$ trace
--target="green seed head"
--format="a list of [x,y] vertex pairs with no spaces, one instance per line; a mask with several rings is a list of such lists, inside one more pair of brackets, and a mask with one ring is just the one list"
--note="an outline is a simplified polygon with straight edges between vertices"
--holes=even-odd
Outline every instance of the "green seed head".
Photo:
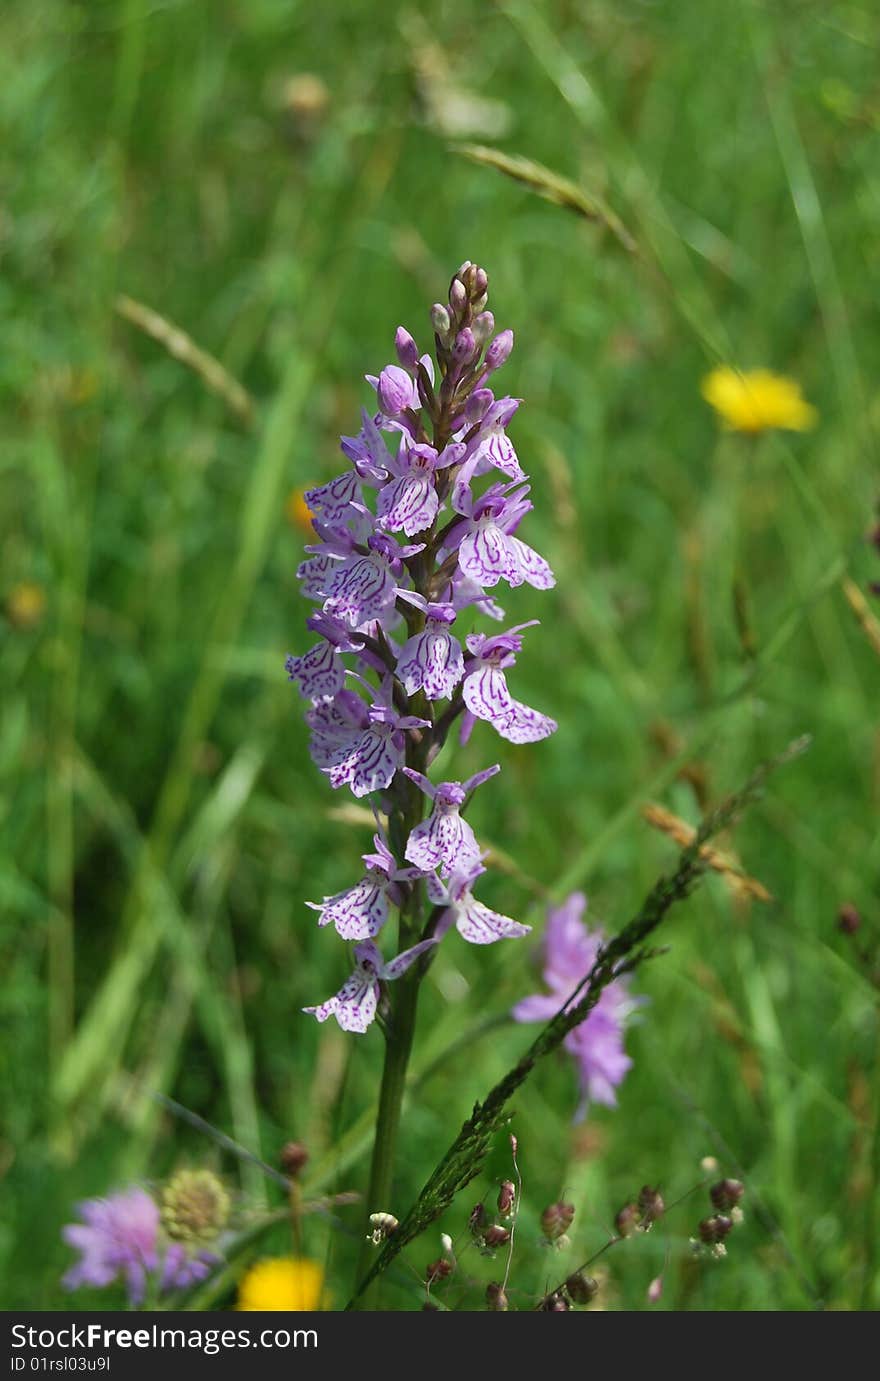
[[162,1225],[168,1237],[175,1241],[193,1244],[203,1244],[214,1240],[226,1226],[230,1210],[229,1194],[218,1176],[207,1170],[180,1170],[170,1179],[163,1189],[161,1200],[161,1215]]

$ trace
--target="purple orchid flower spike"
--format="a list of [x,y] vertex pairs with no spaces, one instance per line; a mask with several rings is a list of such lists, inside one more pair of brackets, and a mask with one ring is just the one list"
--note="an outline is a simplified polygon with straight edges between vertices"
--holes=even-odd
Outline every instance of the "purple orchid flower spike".
[[472,723],[472,717],[488,721],[503,738],[515,743],[535,742],[548,736],[558,728],[556,721],[511,697],[504,671],[515,664],[517,654],[522,648],[521,630],[537,624],[537,619],[528,623],[517,626],[500,635],[488,636],[481,634],[470,635],[466,640],[469,653],[462,693],[468,716],[463,723],[463,736],[468,737]]
[[363,941],[375,937],[387,921],[391,905],[400,905],[403,893],[399,884],[421,876],[417,868],[399,868],[381,834],[374,835],[375,852],[362,855],[367,868],[365,876],[354,886],[324,899],[320,904],[306,903],[310,908],[319,912],[318,923],[321,927],[333,923],[341,938],[348,941]]
[[531,928],[489,908],[474,898],[471,889],[477,878],[486,870],[479,860],[469,862],[454,872],[445,883],[433,874],[426,879],[426,886],[429,898],[436,906],[444,907],[444,911],[435,929],[435,936],[439,939],[454,925],[466,941],[484,946],[505,938],[518,938],[530,933]]
[[356,966],[351,976],[334,996],[318,1006],[304,1008],[303,1011],[314,1016],[321,1024],[333,1014],[342,1030],[364,1034],[375,1019],[382,980],[391,981],[401,977],[417,958],[438,943],[432,938],[420,942],[386,964],[374,942],[370,939],[356,946],[354,951]]
[[421,689],[429,701],[451,697],[465,670],[462,648],[458,640],[449,631],[449,625],[456,619],[456,611],[450,604],[421,602],[426,618],[424,631],[412,636],[402,647],[397,658],[397,675],[408,695],[413,695]]
[[[497,765],[463,780],[432,782],[427,775],[459,719],[462,743],[482,720],[511,743],[532,743],[554,732],[554,721],[514,698],[507,683],[528,623],[491,635],[471,629],[471,618],[505,619],[492,591],[502,583],[548,589],[556,582],[548,562],[517,535],[532,506],[529,485],[509,434],[521,400],[495,394],[486,382],[511,354],[513,333],[497,329],[488,301],[488,275],[466,260],[452,277],[446,302],[435,303],[430,313],[437,368],[402,325],[395,333],[392,362],[367,379],[377,395],[374,410],[362,409],[359,433],[340,439],[349,470],[307,491],[316,537],[297,573],[303,593],[320,607],[307,623],[319,642],[286,662],[289,675],[306,701],[311,757],[334,789],[345,788],[383,812],[378,835],[353,884],[313,905],[320,925],[357,944],[355,971],[333,999],[310,1011],[322,1022],[333,1014],[345,1030],[364,1031],[375,1016],[382,986],[454,925],[468,942],[484,945],[528,933],[529,928],[475,900],[472,889],[484,869],[478,841],[463,814],[469,793],[498,772]],[[419,934],[425,894],[435,907],[433,935],[386,965],[373,941],[398,907],[406,936]],[[390,1022],[412,1023],[413,1009],[391,999]],[[465,610],[470,637],[455,636]],[[380,1176],[377,1196],[387,1193]]]
[[433,803],[432,814],[412,830],[406,848],[406,859],[425,872],[430,872],[439,866],[444,877],[456,870],[480,863],[481,853],[471,826],[459,813],[469,794],[500,771],[501,766],[497,764],[474,775],[465,782],[443,782],[435,786],[422,774],[409,768],[402,769],[405,773]]

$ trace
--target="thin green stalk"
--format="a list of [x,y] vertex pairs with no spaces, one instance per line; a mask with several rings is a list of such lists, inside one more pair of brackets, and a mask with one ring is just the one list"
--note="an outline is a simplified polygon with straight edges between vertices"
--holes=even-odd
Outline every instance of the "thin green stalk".
[[[413,1043],[420,974],[416,971],[395,984],[395,999],[387,1041],[366,1204],[367,1214],[392,1211],[394,1169],[400,1120],[408,1065]],[[375,1249],[370,1239],[365,1239],[358,1262],[357,1279],[361,1280],[373,1264]],[[360,1301],[360,1308],[369,1308],[370,1295],[366,1291]]]
[[[394,1173],[398,1136],[409,1061],[414,1039],[419,985],[424,973],[423,965],[419,963],[394,986],[391,1010],[386,1026],[386,1046],[367,1196],[364,1240],[358,1262],[356,1279],[359,1283],[372,1267],[375,1249],[368,1235],[371,1213],[391,1213]],[[423,798],[414,784],[401,782],[398,788],[404,799],[391,816],[389,832],[392,848],[403,859],[407,838],[423,814]],[[400,910],[399,951],[409,947],[419,939],[422,915],[423,884],[418,882]],[[411,743],[407,749],[407,758],[421,769],[425,766],[419,744]],[[361,1294],[359,1307],[366,1309],[375,1293],[375,1287]],[[412,707],[417,714],[422,697],[418,696]]]

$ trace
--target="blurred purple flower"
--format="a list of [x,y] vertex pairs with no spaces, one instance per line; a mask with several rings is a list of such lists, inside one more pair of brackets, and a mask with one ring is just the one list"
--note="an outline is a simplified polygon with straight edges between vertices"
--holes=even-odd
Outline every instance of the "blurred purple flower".
[[[596,1005],[584,1021],[566,1036],[564,1045],[577,1061],[582,1096],[575,1120],[582,1120],[590,1102],[616,1106],[616,1089],[633,1063],[624,1051],[624,1031],[626,1018],[640,1002],[631,996],[625,979],[619,979],[604,989]],[[593,968],[604,938],[600,930],[589,931],[581,919],[588,903],[583,893],[572,894],[561,906],[549,911],[543,946],[545,963],[543,978],[551,993],[528,996],[511,1009],[514,1019],[521,1022],[549,1021]]]
[[67,1225],[62,1230],[62,1239],[82,1254],[80,1260],[66,1272],[61,1282],[65,1289],[73,1290],[86,1285],[102,1289],[122,1277],[125,1283],[130,1303],[136,1307],[143,1302],[149,1276],[158,1275],[158,1287],[161,1292],[182,1288],[207,1276],[216,1258],[204,1252],[193,1257],[180,1242],[163,1247],[160,1242],[160,1210],[152,1196],[143,1188],[133,1187],[107,1197],[88,1200],[76,1206],[82,1222]]

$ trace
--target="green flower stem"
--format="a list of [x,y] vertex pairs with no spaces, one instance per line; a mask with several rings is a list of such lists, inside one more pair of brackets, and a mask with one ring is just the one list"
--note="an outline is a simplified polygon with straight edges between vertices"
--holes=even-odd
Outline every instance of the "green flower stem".
[[[366,1206],[369,1228],[369,1215],[376,1212],[393,1212],[393,1182],[397,1143],[407,1070],[414,1037],[418,992],[421,975],[416,969],[396,983],[382,1078]],[[361,1280],[373,1264],[376,1248],[367,1238],[363,1244],[358,1265],[357,1279]],[[365,1291],[359,1300],[359,1309],[371,1308],[371,1291]]]
[[[369,1239],[369,1215],[378,1212],[391,1213],[396,1149],[408,1066],[414,1039],[419,985],[426,969],[422,961],[417,961],[411,970],[389,988],[391,1008],[386,1025],[386,1048],[366,1204],[364,1239],[357,1270],[357,1282],[361,1281],[372,1267],[377,1249]],[[415,784],[401,776],[396,784],[398,803],[389,820],[389,840],[393,852],[401,863],[405,862],[405,847],[411,831],[423,816],[424,798]],[[417,881],[400,912],[398,953],[420,940],[424,906],[424,884]],[[428,741],[424,739],[407,744],[408,764],[424,772]],[[430,707],[420,692],[412,701],[412,713],[426,717]],[[375,1292],[375,1285],[359,1296],[358,1308],[369,1309]],[[423,615],[413,610],[410,619],[423,627]]]

